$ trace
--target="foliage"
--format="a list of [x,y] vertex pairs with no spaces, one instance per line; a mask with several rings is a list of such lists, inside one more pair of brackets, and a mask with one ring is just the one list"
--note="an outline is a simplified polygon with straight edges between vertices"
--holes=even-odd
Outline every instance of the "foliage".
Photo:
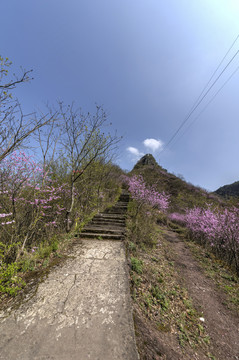
[[135,200],[131,200],[128,206],[128,218],[127,222],[128,238],[131,243],[139,244],[143,247],[146,244],[154,247],[156,234],[155,230],[155,226],[157,218],[157,212],[153,209],[145,205],[141,207]]
[[105,208],[110,204],[112,204],[119,193],[120,189],[120,185],[119,179],[122,172],[118,167],[114,165],[110,162],[106,162],[103,158],[93,162],[90,167],[87,168],[82,175],[78,180],[75,187],[79,194],[78,198],[76,200],[76,208],[81,211],[77,215],[79,221],[85,221],[90,214],[94,211],[99,211]]
[[[58,252],[59,242],[58,238],[67,231],[79,231],[84,224],[97,212],[114,202],[119,193],[121,185],[119,181],[122,170],[112,163],[114,152],[120,139],[116,133],[112,134],[106,129],[111,125],[107,119],[107,115],[102,106],[96,106],[95,114],[83,113],[81,109],[76,109],[75,105],[66,106],[60,101],[56,109],[47,105],[47,113],[35,112],[28,115],[24,114],[20,103],[14,97],[14,91],[17,86],[31,80],[30,75],[31,71],[22,70],[20,76],[10,73],[11,63],[8,58],[0,57],[0,230],[0,275],[3,282],[1,292],[5,291],[10,294],[7,289],[14,288],[13,293],[22,286],[16,286],[11,279],[16,279],[16,273],[25,269],[32,269],[40,259],[44,259],[46,265],[51,254]],[[32,151],[25,140],[31,140],[31,144],[37,143],[37,160],[32,155]]]
[[5,264],[4,262],[1,266],[0,279],[0,293],[4,294],[5,293],[6,293],[10,295],[16,295],[18,291],[22,289],[25,285],[25,283],[19,275],[18,277],[19,264],[15,263],[9,264]]
[[155,226],[157,218],[160,213],[164,213],[167,209],[169,205],[169,196],[164,193],[158,193],[154,186],[146,186],[145,182],[141,176],[135,176],[131,177],[123,176],[122,179],[127,185],[132,199],[128,207],[128,214],[130,215],[130,219],[128,223],[128,227],[129,233],[128,235],[132,242],[151,245],[152,246],[154,245],[155,237]]
[[37,165],[31,156],[27,156],[24,152],[14,153],[11,156],[4,159],[0,165],[1,190],[0,199],[1,212],[0,216],[2,221],[0,225],[2,229],[0,237],[1,242],[7,244],[20,244],[18,254],[8,261],[15,261],[19,255],[19,251],[23,251],[26,245],[28,249],[30,249],[44,239],[48,238],[55,228],[61,229],[64,222],[65,201],[67,194],[67,185],[65,184],[58,186],[52,183],[51,179],[45,176],[43,169]]
[[61,101],[59,104],[59,110],[62,126],[62,134],[60,142],[60,149],[64,154],[65,164],[69,175],[68,182],[70,190],[69,198],[70,202],[66,212],[66,230],[70,231],[71,227],[70,222],[70,218],[74,208],[77,195],[76,187],[78,182],[84,173],[93,163],[98,161],[101,159],[109,159],[112,151],[117,145],[120,139],[116,134],[112,135],[111,133],[105,134],[104,128],[108,126],[107,120],[107,116],[104,110],[101,106],[96,106],[96,111],[93,115],[89,113],[85,114],[80,110],[74,108],[74,103],[73,105],[65,107]]
[[[1,289],[1,293],[15,294],[24,284],[20,282],[21,277],[16,277],[18,271],[32,270],[37,265],[37,259],[45,259],[45,266],[51,254],[57,251],[59,235],[65,232],[66,210],[70,203],[70,189],[68,184],[61,181],[48,169],[47,175],[42,167],[35,162],[33,158],[22,151],[13,153],[0,163],[0,225],[1,229],[0,238],[0,259],[1,265],[0,276],[3,280]],[[119,178],[119,169],[111,163],[107,163],[102,160],[98,162],[94,162],[85,172],[75,188],[74,196],[76,197],[75,206],[71,219],[75,231],[80,229],[82,223],[87,222],[94,212],[100,210],[110,203],[114,202],[119,193],[120,183],[115,180]],[[15,271],[13,276],[7,280],[6,275],[10,270]]]
[[140,260],[134,257],[131,257],[131,264],[132,270],[136,272],[138,274],[142,274],[143,270],[143,262]]
[[130,178],[124,177],[124,179],[128,184],[128,189],[130,193],[132,198],[142,205],[143,204],[145,204],[158,209],[164,213],[167,209],[169,205],[169,196],[168,194],[167,196],[165,192],[159,193],[155,188],[155,186],[146,186],[146,184],[144,181],[143,177],[139,175],[140,176],[134,176]]
[[170,215],[170,219],[186,225],[189,229],[192,237],[198,241],[199,243],[207,246],[218,256],[226,261],[230,267],[234,268],[239,276],[239,210],[237,207],[225,208],[225,209],[208,205],[208,208],[202,208],[196,207],[192,209],[188,209],[185,214],[180,214],[174,213]]

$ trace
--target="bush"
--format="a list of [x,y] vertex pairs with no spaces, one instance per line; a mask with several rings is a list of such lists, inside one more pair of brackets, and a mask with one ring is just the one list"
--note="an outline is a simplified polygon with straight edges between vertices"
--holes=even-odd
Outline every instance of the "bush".
[[142,274],[143,270],[143,262],[140,260],[134,257],[131,257],[131,262],[132,270],[138,274]]
[[10,295],[16,295],[18,291],[24,287],[26,285],[22,278],[18,276],[19,264],[15,263],[9,264],[2,264],[0,272],[0,293],[6,293]]

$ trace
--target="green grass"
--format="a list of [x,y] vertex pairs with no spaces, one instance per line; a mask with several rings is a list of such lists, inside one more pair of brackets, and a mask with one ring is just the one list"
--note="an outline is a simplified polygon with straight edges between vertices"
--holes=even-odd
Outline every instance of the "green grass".
[[143,261],[138,259],[139,258],[131,257],[131,263],[132,271],[136,272],[138,274],[142,274],[143,270]]
[[64,237],[59,235],[54,235],[48,242],[42,243],[38,246],[34,246],[28,251],[25,249],[18,261],[14,261],[9,264],[2,262],[0,269],[0,300],[4,300],[6,297],[10,297],[15,296],[26,286],[26,279],[29,273],[40,270],[42,268],[47,268],[55,258],[59,258],[64,248],[64,244],[69,243],[67,240],[68,235]]
[[156,331],[169,332],[177,334],[179,343],[182,348],[189,346],[193,348],[198,346],[207,347],[209,340],[204,325],[200,319],[203,315],[195,309],[186,289],[181,284],[180,277],[175,268],[170,255],[173,250],[163,238],[163,230],[157,231],[159,247],[145,246],[142,248],[141,244],[128,245],[128,251],[131,256],[131,263],[132,267],[131,276],[131,281],[132,295],[134,302],[141,310],[142,314],[148,318],[154,326]]
[[18,292],[18,291],[22,289],[26,284],[19,274],[19,264],[15,262],[11,264],[3,264],[1,265],[0,276],[0,294],[7,294],[11,296],[15,296]]

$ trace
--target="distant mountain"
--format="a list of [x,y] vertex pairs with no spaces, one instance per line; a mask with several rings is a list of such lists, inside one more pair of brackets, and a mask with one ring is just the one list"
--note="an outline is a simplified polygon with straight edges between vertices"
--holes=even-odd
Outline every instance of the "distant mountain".
[[170,195],[171,211],[182,211],[188,207],[190,208],[194,206],[204,206],[206,203],[211,202],[217,203],[221,200],[218,195],[214,193],[209,193],[205,190],[199,187],[193,185],[185,181],[181,176],[177,176],[168,172],[168,171],[159,165],[151,154],[146,154],[137,162],[133,169],[130,173],[133,175],[142,175],[145,181],[150,185],[155,185],[158,191],[160,192],[164,191]]
[[234,197],[239,197],[239,181],[238,181],[231,184],[227,185],[221,187],[215,191],[216,194],[221,196],[225,198]]

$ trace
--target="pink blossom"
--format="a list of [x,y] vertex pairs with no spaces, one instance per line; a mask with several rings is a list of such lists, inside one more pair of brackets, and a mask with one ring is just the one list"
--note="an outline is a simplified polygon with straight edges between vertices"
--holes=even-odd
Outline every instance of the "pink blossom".
[[15,223],[15,220],[11,220],[13,221],[4,222],[6,223],[1,223],[1,225],[6,225],[10,224]]
[[51,226],[52,225],[56,227],[57,226],[56,221],[51,221],[53,222],[49,222],[45,224],[47,226]]
[[239,209],[235,207],[227,209],[214,208],[210,205],[206,208],[195,207],[192,209],[188,209],[185,214],[172,214],[168,217],[174,221],[180,222],[185,224],[191,232],[193,237],[202,243],[210,245],[216,253],[223,257],[225,257],[230,264],[234,261],[238,274],[239,272]]
[[167,209],[169,205],[169,195],[168,195],[164,192],[160,193],[156,190],[154,186],[147,186],[144,181],[142,176],[138,175],[140,176],[134,176],[131,178],[127,178],[127,182],[129,187],[129,191],[131,194],[132,198],[139,202],[147,204],[151,206],[159,209],[160,211],[165,212]]
[[0,214],[0,218],[4,218],[5,217],[13,215],[11,214],[13,213],[6,214],[2,213],[4,214]]

